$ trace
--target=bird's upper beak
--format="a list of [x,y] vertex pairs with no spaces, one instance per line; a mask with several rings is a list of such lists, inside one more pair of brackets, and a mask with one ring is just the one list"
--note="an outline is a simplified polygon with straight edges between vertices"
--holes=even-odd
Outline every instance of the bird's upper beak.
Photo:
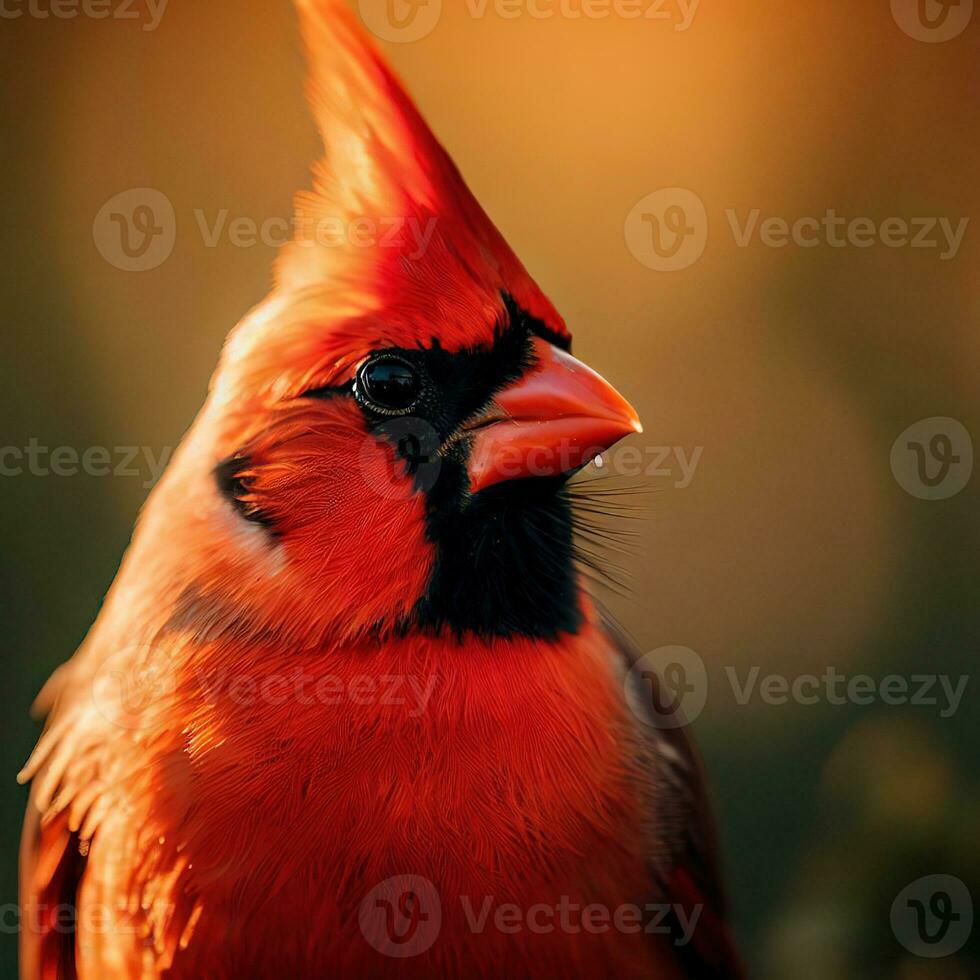
[[473,493],[503,481],[530,477],[555,476],[579,469],[629,433],[643,431],[636,410],[597,373],[576,358],[543,339],[533,339],[535,362],[522,378],[496,395],[491,410],[470,427],[473,439],[469,465],[470,487]]

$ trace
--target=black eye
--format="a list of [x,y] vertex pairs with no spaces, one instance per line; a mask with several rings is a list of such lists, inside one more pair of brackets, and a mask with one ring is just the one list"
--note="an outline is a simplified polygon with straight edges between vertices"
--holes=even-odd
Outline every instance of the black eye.
[[403,359],[389,355],[382,355],[365,363],[358,372],[357,379],[358,393],[368,406],[381,412],[401,414],[411,409],[418,400],[422,387],[422,380],[417,369]]

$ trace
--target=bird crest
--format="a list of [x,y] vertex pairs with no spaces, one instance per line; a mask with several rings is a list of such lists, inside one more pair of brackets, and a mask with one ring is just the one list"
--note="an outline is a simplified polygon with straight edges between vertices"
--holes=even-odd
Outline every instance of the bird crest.
[[559,336],[569,336],[564,322],[481,207],[399,81],[344,0],[295,0],[309,66],[308,98],[325,153],[313,168],[313,186],[295,196],[294,239],[282,249],[277,261],[274,292],[233,332],[215,382],[217,400],[225,406],[255,392],[281,399],[316,384],[341,383],[366,347],[411,346],[430,343],[434,337],[448,351],[492,341],[506,312],[508,298]]

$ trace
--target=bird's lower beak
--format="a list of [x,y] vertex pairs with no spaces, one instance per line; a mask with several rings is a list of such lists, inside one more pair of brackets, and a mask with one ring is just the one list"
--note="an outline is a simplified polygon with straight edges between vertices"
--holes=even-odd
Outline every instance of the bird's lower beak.
[[473,493],[503,481],[531,477],[556,476],[579,469],[628,434],[643,431],[636,410],[598,374],[576,358],[540,338],[534,338],[535,363],[521,379],[498,394],[489,413],[471,427],[472,445],[469,464],[470,488]]

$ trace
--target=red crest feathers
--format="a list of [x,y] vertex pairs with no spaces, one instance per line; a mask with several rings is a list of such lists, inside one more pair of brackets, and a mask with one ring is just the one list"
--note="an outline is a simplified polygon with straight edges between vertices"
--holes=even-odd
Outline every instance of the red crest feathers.
[[501,314],[500,295],[505,292],[557,333],[565,334],[565,325],[482,209],[403,88],[343,0],[295,0],[310,64],[309,100],[327,153],[315,169],[314,188],[297,196],[297,239],[283,251],[276,269],[279,288],[289,292],[313,290],[334,296],[339,311],[369,314],[383,310],[389,324],[400,319],[403,341],[429,342],[434,335],[448,349],[482,342]]

